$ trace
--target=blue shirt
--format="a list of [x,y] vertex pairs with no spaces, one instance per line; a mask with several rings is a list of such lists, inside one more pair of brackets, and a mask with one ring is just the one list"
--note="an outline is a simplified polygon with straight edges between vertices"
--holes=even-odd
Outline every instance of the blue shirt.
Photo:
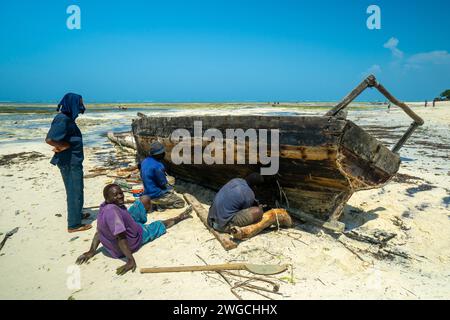
[[208,216],[208,221],[212,227],[213,220],[217,225],[222,230],[238,211],[252,207],[255,202],[255,195],[252,189],[250,188],[245,180],[240,178],[236,178],[231,180],[221,188],[215,197],[212,205],[210,208]]
[[140,170],[141,178],[143,182],[144,186],[144,195],[148,195],[153,199],[159,198],[169,191],[167,187],[168,182],[166,178],[164,165],[160,162],[156,160],[152,157],[147,157],[142,161]]
[[80,130],[73,119],[63,113],[59,113],[53,120],[49,131],[46,138],[59,142],[64,141],[70,143],[70,148],[58,153],[55,153],[50,163],[54,165],[81,165],[84,159],[82,135]]

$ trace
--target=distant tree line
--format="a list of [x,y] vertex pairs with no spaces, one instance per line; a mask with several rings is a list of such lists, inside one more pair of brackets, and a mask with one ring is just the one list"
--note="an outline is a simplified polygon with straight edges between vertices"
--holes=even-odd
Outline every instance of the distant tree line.
[[445,90],[445,91],[441,93],[440,98],[442,100],[450,100],[450,89],[449,89]]

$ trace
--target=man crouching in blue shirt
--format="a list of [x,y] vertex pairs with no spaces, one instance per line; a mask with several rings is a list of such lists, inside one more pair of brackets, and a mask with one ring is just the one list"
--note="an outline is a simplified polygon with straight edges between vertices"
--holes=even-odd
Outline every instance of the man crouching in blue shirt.
[[209,226],[220,232],[231,233],[231,228],[235,226],[242,227],[256,223],[261,220],[263,213],[262,207],[258,205],[258,203],[255,197],[255,192],[258,186],[264,182],[263,177],[257,173],[252,173],[244,179],[238,178],[233,179],[223,186],[216,195],[209,210],[208,219]]
[[165,156],[165,147],[159,142],[153,142],[150,146],[150,155],[140,163],[140,172],[144,187],[144,195],[149,196],[152,200],[152,202],[162,209],[179,209],[185,206],[184,200],[175,194],[172,187],[167,180],[165,168],[162,162]]

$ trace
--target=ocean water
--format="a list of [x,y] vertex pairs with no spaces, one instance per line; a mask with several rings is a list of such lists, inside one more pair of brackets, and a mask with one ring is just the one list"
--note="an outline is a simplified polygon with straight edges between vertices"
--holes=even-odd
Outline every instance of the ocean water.
[[[0,106],[0,143],[13,143],[18,141],[23,142],[30,141],[28,142],[44,141],[53,119],[56,114],[55,108],[42,107],[38,106],[21,106],[16,108],[9,106],[4,108]],[[135,108],[127,110],[109,109],[102,108],[97,110],[89,110],[84,114],[79,116],[76,121],[83,134],[84,145],[91,146],[106,140],[106,133],[109,131],[130,131],[132,119],[136,117],[137,112],[149,113],[147,108]],[[158,113],[172,112],[170,108],[152,108],[151,112]]]

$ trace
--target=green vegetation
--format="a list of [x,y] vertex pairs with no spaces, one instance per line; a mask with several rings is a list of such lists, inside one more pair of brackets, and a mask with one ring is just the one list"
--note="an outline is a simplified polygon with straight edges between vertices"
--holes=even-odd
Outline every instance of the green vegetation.
[[443,99],[450,100],[450,89],[447,89],[447,90],[442,93],[441,93],[440,97]]

